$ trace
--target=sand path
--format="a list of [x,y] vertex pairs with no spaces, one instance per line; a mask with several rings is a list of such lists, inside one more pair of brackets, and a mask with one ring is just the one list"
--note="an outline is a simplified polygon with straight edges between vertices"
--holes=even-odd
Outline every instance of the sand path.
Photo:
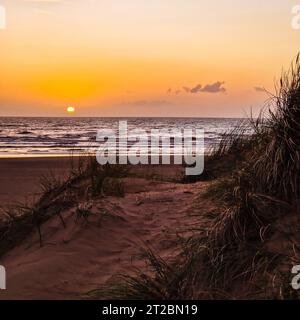
[[163,183],[141,179],[125,178],[126,194],[124,198],[108,197],[95,202],[92,209],[93,214],[89,217],[87,222],[82,218],[76,224],[74,209],[63,213],[66,229],[62,225],[60,219],[56,216],[52,218],[42,226],[42,230],[44,246],[40,247],[37,232],[33,232],[23,243],[12,250],[1,259],[0,263],[6,267],[7,273],[7,290],[0,293],[0,299],[79,299],[87,292],[96,288],[115,274],[127,272],[134,267],[144,267],[144,261],[141,254],[141,247],[145,244],[149,245],[161,256],[165,258],[174,256],[178,247],[179,236],[187,236],[187,229],[194,226],[198,218],[192,215],[194,201],[205,188],[205,183],[199,183],[187,185],[172,183]]

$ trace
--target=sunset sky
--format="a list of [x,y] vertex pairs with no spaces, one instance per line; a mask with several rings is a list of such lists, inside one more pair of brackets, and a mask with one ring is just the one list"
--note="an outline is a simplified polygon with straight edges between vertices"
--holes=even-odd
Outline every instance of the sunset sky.
[[0,116],[14,115],[19,116],[65,116],[68,105],[76,107],[76,116],[160,116],[239,117],[248,114],[251,107],[258,110],[267,97],[261,88],[273,90],[274,80],[280,76],[282,68],[287,66],[300,49],[300,31],[291,29],[292,5],[300,4],[300,0],[146,0],[0,0],[0,5],[6,6],[7,28],[0,31]]

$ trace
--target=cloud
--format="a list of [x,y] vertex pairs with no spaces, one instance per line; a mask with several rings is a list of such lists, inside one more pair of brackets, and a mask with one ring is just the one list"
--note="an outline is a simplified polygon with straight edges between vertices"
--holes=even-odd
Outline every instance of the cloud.
[[226,89],[222,86],[226,83],[224,82],[216,81],[218,82],[214,82],[216,83],[206,85],[201,91],[202,92],[213,93],[226,92]]
[[226,88],[224,88],[224,86],[225,82],[217,81],[217,82],[210,84],[206,84],[204,87],[200,84],[199,84],[192,88],[190,88],[186,86],[183,87],[183,90],[187,93],[197,94],[198,93],[219,93],[223,92],[224,93],[226,92]]
[[170,88],[165,92],[170,95],[173,94],[178,95],[182,92],[181,91],[180,89],[174,90],[173,90]]
[[264,92],[265,94],[266,90],[262,87],[257,86],[253,88],[255,89],[254,90],[257,92]]
[[190,90],[190,93],[196,93],[201,92],[202,87],[203,86],[199,84],[195,86],[195,87]]

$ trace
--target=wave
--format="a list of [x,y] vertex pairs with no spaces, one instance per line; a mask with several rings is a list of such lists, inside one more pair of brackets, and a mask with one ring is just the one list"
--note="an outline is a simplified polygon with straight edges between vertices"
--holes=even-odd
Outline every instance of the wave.
[[[97,131],[105,129],[113,129],[117,134],[119,123],[117,118],[0,118],[0,153],[17,154],[28,154],[45,153],[49,154],[64,153],[68,154],[72,150],[78,152],[87,152],[95,149],[101,145],[96,141]],[[223,133],[233,129],[243,120],[241,119],[212,119],[198,118],[194,119],[190,118],[136,118],[128,120],[128,130],[141,129],[148,134],[154,129],[158,130],[175,129],[190,129],[203,128],[205,132],[205,145],[208,149],[213,145],[218,144]],[[128,142],[128,145],[133,145],[135,142]],[[175,142],[173,137],[171,143]],[[194,141],[196,137],[192,137]],[[131,136],[129,130],[129,137]]]

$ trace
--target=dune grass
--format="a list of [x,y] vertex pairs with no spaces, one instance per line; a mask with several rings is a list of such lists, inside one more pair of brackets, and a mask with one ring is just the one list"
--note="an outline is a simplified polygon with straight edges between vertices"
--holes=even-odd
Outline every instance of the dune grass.
[[[43,246],[42,228],[42,224],[50,218],[56,215],[61,221],[63,228],[67,227],[62,214],[68,209],[74,209],[78,217],[86,217],[89,212],[83,208],[79,203],[87,203],[94,198],[105,196],[105,193],[114,192],[114,195],[120,196],[124,196],[124,189],[120,178],[126,174],[126,168],[123,166],[114,166],[108,165],[100,166],[97,162],[95,157],[91,156],[70,158],[70,169],[68,174],[64,179],[57,177],[52,171],[42,177],[40,182],[41,190],[40,198],[33,204],[16,203],[2,208],[2,212],[0,224],[0,256],[22,241],[29,233],[36,229],[39,237],[40,246]],[[110,182],[112,178],[114,183]]]
[[[208,191],[208,196],[219,202],[221,209],[219,214],[212,220],[210,231],[205,237],[198,237],[199,248],[206,244],[205,249],[199,252],[207,258],[207,272],[210,276],[210,282],[215,284],[213,290],[220,287],[230,292],[235,286],[234,278],[240,281],[248,281],[258,274],[262,275],[267,272],[274,272],[274,268],[284,259],[290,259],[282,255],[266,251],[263,244],[275,232],[274,225],[278,218],[298,209],[299,186],[300,107],[300,63],[298,54],[290,69],[282,75],[276,95],[271,96],[268,112],[259,118],[250,122],[253,127],[253,134],[249,137],[242,134],[227,137],[216,152],[217,156],[227,157],[233,152],[240,160],[233,171],[215,182]],[[275,295],[279,297],[282,285],[278,283]],[[262,273],[261,266],[267,266]],[[227,280],[220,283],[220,277]]]

